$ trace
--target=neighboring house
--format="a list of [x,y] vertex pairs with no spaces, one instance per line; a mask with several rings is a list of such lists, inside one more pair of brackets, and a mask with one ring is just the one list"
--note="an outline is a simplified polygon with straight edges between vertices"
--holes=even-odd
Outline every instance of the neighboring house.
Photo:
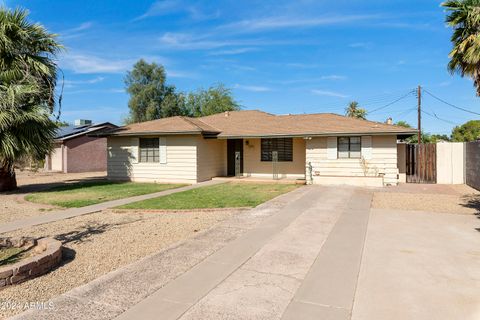
[[116,129],[108,134],[108,177],[112,179],[126,179],[138,181],[167,182],[188,182],[193,183],[208,180],[214,177],[235,175],[270,178],[306,179],[308,183],[340,183],[377,186],[392,184],[397,184],[399,172],[397,166],[397,139],[407,137],[415,133],[414,129],[329,114],[276,115],[254,110],[229,112],[198,118],[174,117],[134,124]]
[[80,172],[107,171],[107,138],[96,136],[96,134],[119,127],[108,122],[97,124],[92,124],[90,120],[76,120],[73,126],[62,127],[57,130],[57,134],[54,141],[54,149],[51,154],[46,156],[45,165],[45,169],[49,171],[57,171],[67,173]]

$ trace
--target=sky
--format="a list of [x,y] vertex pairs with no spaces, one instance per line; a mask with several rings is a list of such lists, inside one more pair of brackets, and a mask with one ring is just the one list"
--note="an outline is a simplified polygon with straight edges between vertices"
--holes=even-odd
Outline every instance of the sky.
[[30,10],[29,20],[43,24],[50,32],[56,33],[65,50],[56,58],[65,78],[61,120],[72,122],[76,119],[90,119],[96,122],[109,121],[120,125],[128,114],[128,98],[123,80],[127,71],[140,58],[165,66],[168,83],[176,86],[178,91],[187,92],[221,83],[230,88],[243,109],[258,109],[275,114],[332,112],[342,114],[348,103],[354,100],[369,111],[368,119],[382,122],[391,116],[394,122],[403,120],[417,126],[417,99],[414,91],[419,84],[428,91],[422,93],[422,126],[427,133],[449,134],[454,126],[480,116],[462,111],[433,98],[427,92],[453,105],[480,113],[480,98],[476,97],[471,79],[449,74],[447,68],[451,31],[445,24],[445,13],[439,1],[422,0],[316,1],[305,0],[221,1],[153,0],[119,1],[112,0],[90,1],[0,0],[9,8],[21,7]]

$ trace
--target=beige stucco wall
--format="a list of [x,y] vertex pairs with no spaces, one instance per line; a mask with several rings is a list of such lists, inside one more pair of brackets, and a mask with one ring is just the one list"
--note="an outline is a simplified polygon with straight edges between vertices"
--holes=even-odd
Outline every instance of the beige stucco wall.
[[184,136],[166,136],[166,163],[141,163],[136,161],[135,158],[138,153],[138,137],[108,137],[108,163],[107,174],[110,179],[127,179],[135,181],[160,182],[176,182],[197,183],[197,136],[182,135]]
[[442,142],[436,144],[436,156],[437,178],[437,184],[463,184],[465,181],[465,165],[464,161],[465,145],[461,142],[451,143],[453,142]]
[[227,140],[208,139],[204,139],[198,136],[197,141],[197,181],[199,182],[211,179],[211,178],[221,176],[226,176],[227,172]]
[[[244,175],[258,177],[273,177],[273,169],[272,162],[261,162],[261,139],[244,139]],[[279,177],[284,178],[304,178],[305,170],[305,140],[302,138],[293,138],[293,162],[278,162],[278,169]]]
[[[367,176],[372,177],[384,174],[383,184],[398,184],[397,153],[397,143],[396,136],[371,136],[371,146],[369,151],[371,155],[370,159],[366,159],[365,168],[362,164],[361,159],[329,159],[327,155],[327,137],[316,137],[306,141],[306,164],[310,163],[312,167],[313,182],[315,182],[315,176],[330,176],[347,177],[351,176],[360,177],[365,176],[365,170]],[[367,152],[362,145],[362,155]],[[308,168],[307,170],[307,181],[309,179]]]
[[63,148],[61,144],[56,144],[50,156],[50,167],[49,169],[53,171],[63,171],[64,165],[63,163],[64,159],[63,152]]

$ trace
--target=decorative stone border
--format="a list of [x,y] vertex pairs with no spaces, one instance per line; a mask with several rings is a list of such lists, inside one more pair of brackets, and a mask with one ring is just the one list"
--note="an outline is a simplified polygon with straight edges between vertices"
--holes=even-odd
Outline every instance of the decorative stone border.
[[47,273],[59,264],[62,258],[62,245],[60,241],[50,238],[43,238],[36,241],[36,246],[32,248],[34,255],[16,263],[0,267],[0,288],[10,285],[13,285],[41,275]]

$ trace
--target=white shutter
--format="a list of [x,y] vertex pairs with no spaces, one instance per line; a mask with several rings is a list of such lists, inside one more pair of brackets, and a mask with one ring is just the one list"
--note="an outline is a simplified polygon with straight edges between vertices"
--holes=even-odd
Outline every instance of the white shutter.
[[139,161],[139,138],[131,138],[130,146],[129,151],[130,149],[130,153],[131,163],[138,163]]
[[361,154],[364,159],[368,160],[372,158],[372,137],[370,136],[362,136],[361,139]]
[[162,164],[166,164],[167,162],[167,148],[166,137],[160,137],[159,140],[159,155],[160,163]]
[[327,159],[337,159],[337,137],[328,137],[327,140]]

